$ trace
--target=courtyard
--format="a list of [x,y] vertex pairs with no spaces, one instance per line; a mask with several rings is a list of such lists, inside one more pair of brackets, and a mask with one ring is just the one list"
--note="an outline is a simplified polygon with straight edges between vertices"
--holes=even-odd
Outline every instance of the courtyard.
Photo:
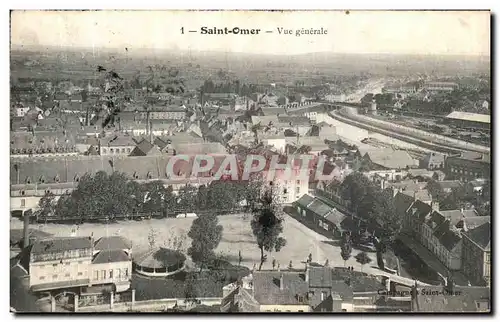
[[[119,235],[131,240],[133,252],[142,252],[149,249],[149,236],[154,232],[156,245],[180,250],[185,254],[191,243],[191,239],[187,236],[194,218],[165,218],[140,221],[123,221],[115,223],[103,224],[86,223],[79,226],[56,224],[38,224],[30,225],[30,228],[37,229],[51,234],[57,237],[72,236],[72,231],[76,230],[76,236],[89,236],[93,235],[96,240],[101,237]],[[345,266],[340,254],[340,246],[335,242],[313,231],[289,216],[285,214],[283,236],[287,241],[287,245],[279,252],[267,253],[267,262],[263,264],[263,269],[272,269],[273,258],[279,263],[281,269],[287,269],[291,260],[294,269],[304,267],[303,263],[311,253],[313,261],[323,264],[328,259],[330,266]],[[237,266],[240,253],[242,258],[241,264],[251,269],[254,265],[258,268],[260,260],[260,253],[251,230],[251,215],[236,214],[219,216],[219,222],[224,228],[222,239],[215,252]],[[352,266],[357,270],[362,270],[361,266],[354,257],[360,251],[353,249],[351,258],[346,262],[346,266]],[[23,224],[19,219],[11,218],[11,229],[21,229]],[[375,253],[368,253],[372,261],[364,267],[376,266]]]

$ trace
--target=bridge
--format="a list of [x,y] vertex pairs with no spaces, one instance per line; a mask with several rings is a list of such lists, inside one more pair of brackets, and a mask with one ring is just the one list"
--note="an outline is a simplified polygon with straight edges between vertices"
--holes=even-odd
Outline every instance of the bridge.
[[369,267],[365,267],[367,268],[363,268],[363,273],[364,272],[371,275],[384,277],[388,278],[391,282],[405,286],[410,287],[417,285],[417,287],[432,286],[431,284],[428,284],[414,279],[408,278],[378,269],[379,268]]

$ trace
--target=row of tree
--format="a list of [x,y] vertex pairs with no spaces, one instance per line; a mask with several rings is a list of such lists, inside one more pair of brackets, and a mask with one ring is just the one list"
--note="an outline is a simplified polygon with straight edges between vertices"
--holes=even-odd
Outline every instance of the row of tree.
[[397,215],[394,203],[392,192],[388,189],[382,190],[380,186],[369,180],[365,175],[360,172],[353,172],[345,178],[341,185],[341,194],[343,198],[350,201],[350,210],[357,215],[373,226],[382,228],[385,232],[387,237],[391,238],[400,231],[402,223],[402,219]]
[[77,188],[70,194],[61,196],[57,202],[54,194],[49,192],[39,202],[39,218],[45,219],[50,216],[56,219],[75,219],[83,222],[108,218],[129,218],[140,215],[158,215],[165,216],[188,212],[209,211],[219,214],[225,214],[238,210],[256,200],[259,183],[229,181],[214,181],[207,186],[202,185],[198,188],[190,185],[184,186],[175,194],[171,186],[165,187],[162,181],[150,181],[142,184],[127,178],[125,174],[116,172],[110,175],[104,172],[98,172],[93,175],[86,175],[80,178]]

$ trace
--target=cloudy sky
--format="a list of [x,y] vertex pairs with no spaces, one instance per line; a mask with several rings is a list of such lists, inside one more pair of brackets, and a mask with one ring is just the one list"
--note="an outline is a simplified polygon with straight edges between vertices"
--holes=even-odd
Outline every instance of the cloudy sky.
[[[451,54],[490,55],[490,12],[390,11],[352,11],[348,14],[340,11],[296,11],[274,12],[212,11],[206,12],[186,11],[15,11],[11,15],[11,43],[17,45],[38,45],[122,48],[150,48],[278,54],[297,54],[315,52],[360,53],[433,54]],[[202,26],[222,28],[258,28],[262,30],[260,35],[201,35],[199,31]],[[295,35],[296,30],[304,28],[327,29],[328,35]],[[294,35],[278,35],[277,28],[294,29]],[[186,30],[199,30],[191,34]],[[186,34],[180,34],[183,26]],[[274,33],[264,33],[270,29]]]

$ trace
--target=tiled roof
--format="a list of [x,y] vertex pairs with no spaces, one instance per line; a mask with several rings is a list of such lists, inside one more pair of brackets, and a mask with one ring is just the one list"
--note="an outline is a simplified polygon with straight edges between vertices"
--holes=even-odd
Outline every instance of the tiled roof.
[[124,262],[129,261],[131,260],[127,254],[122,250],[102,250],[97,254],[95,255],[92,261],[92,264],[99,264],[117,262]]
[[95,250],[117,250],[130,249],[131,247],[131,242],[120,236],[110,236],[106,237],[102,237],[96,241],[94,246]]
[[309,204],[315,200],[314,197],[311,196],[307,194],[305,194],[296,201],[295,202],[303,207],[307,207]]
[[463,233],[466,236],[484,250],[488,251],[490,250],[491,236],[491,223],[487,222],[473,229]]
[[[253,273],[254,298],[262,305],[270,305],[275,304],[277,305],[306,304],[299,302],[298,295],[306,297],[308,290],[308,283],[306,283],[301,273],[285,271],[281,272],[273,271],[258,271]],[[280,289],[280,277],[283,276],[283,289]]]
[[462,210],[464,211],[458,210],[452,210],[440,211],[440,213],[448,219],[450,220],[451,224],[451,225],[455,226],[458,222],[464,218],[474,217],[478,216],[475,210],[471,209],[468,210]]
[[133,262],[137,265],[150,268],[163,268],[178,264],[182,264],[186,259],[185,255],[180,252],[173,250],[161,247],[142,254],[137,254],[133,256]]
[[397,214],[404,214],[414,202],[414,198],[413,197],[403,193],[397,193],[394,199],[394,203]]
[[206,142],[202,143],[173,143],[172,145],[178,155],[181,154],[193,155],[198,154],[222,154],[226,153],[226,149],[221,143],[215,142]]
[[304,116],[280,116],[282,115],[278,116],[278,122],[286,125],[290,125],[290,122],[292,126],[303,125],[310,125],[310,122],[308,118]]
[[458,188],[462,187],[462,183],[460,181],[456,180],[446,180],[442,181],[437,181],[437,182],[442,189],[451,189]]
[[488,222],[491,222],[491,217],[489,216],[477,216],[473,217],[463,218],[463,221],[467,230],[470,230],[475,228]]
[[432,210],[431,206],[419,200],[416,200],[414,204],[408,209],[407,213],[408,213],[413,217],[417,217],[419,221],[420,222],[424,222],[425,218]]
[[337,210],[335,209],[334,209],[328,213],[324,218],[331,223],[332,223],[337,226],[341,226],[340,225],[346,218],[346,216]]
[[491,116],[486,114],[469,113],[467,112],[454,111],[447,115],[446,118],[451,119],[463,120],[476,122],[485,123],[489,124]]
[[59,238],[54,238],[35,241],[34,245],[33,243],[32,253],[36,254],[51,253],[62,252],[70,250],[85,249],[92,248],[92,239],[89,237],[63,237]]
[[405,190],[401,192],[403,194],[411,197],[417,200],[420,200],[424,202],[432,201],[432,197],[430,193],[425,189],[421,189],[423,190],[413,190],[415,191],[409,190]]
[[462,239],[459,232],[449,229],[443,232],[443,234],[438,237],[438,238],[440,242],[448,251],[452,251],[459,243]]
[[[152,156],[120,156],[116,157],[108,156],[91,156],[59,157],[38,159],[28,158],[11,162],[10,168],[11,184],[17,184],[17,171],[19,171],[19,183],[25,183],[28,176],[32,184],[37,183],[42,176],[45,183],[55,183],[58,177],[59,182],[74,182],[77,177],[81,178],[84,174],[94,174],[99,171],[104,171],[111,175],[112,170],[125,173],[129,178],[142,179],[167,179],[166,172],[168,162],[172,156],[166,155],[154,155]],[[176,161],[174,165],[174,173],[189,176],[194,157],[189,162],[182,160]],[[213,171],[215,174],[221,161],[227,156],[223,155],[219,157],[215,156],[215,163]]]
[[111,147],[120,146],[135,146],[135,142],[132,139],[132,137],[124,135],[118,134],[116,134],[109,137],[105,137],[100,140],[101,146],[107,146]]
[[315,199],[308,207],[308,209],[320,216],[325,217],[333,208],[321,201],[317,199]]
[[327,267],[319,266],[310,266],[309,269],[309,286],[312,287],[329,287],[331,286],[333,281],[332,278],[332,269]]
[[440,213],[436,211],[433,211],[430,216],[429,216],[425,222],[427,226],[431,228],[434,231],[446,221],[446,217],[445,217]]

